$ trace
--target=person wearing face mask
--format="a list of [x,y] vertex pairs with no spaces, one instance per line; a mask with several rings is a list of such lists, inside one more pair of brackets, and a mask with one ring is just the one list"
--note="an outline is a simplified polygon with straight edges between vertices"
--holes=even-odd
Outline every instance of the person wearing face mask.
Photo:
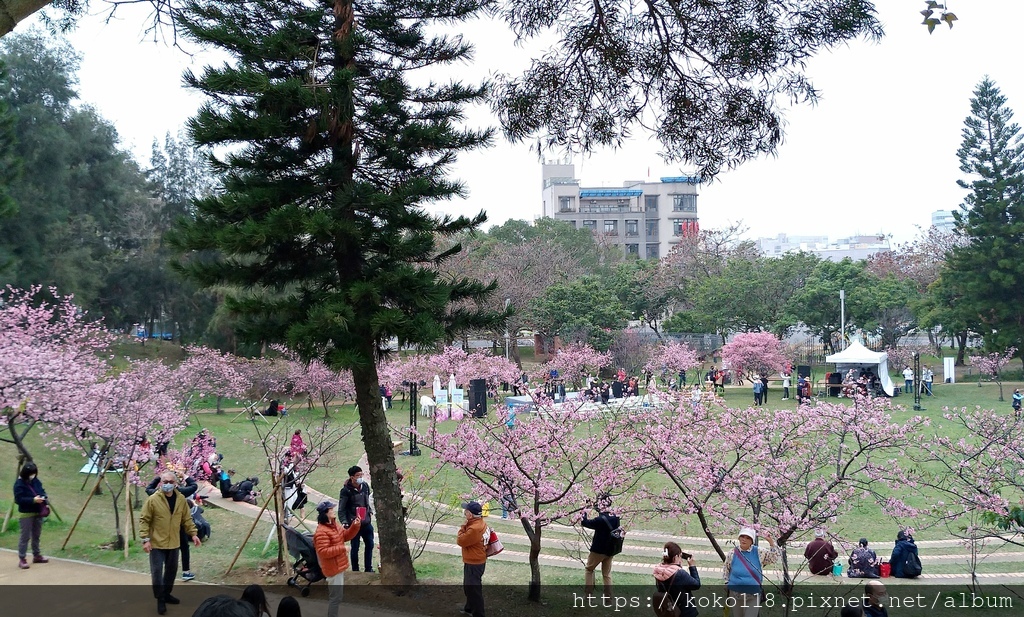
[[888,598],[886,588],[880,581],[872,580],[865,585],[865,592],[863,610],[865,617],[888,617],[886,605]]
[[[182,581],[188,581],[193,580],[195,576],[191,569],[191,565],[189,545],[190,538],[185,534],[184,527],[180,531],[180,554],[182,570]],[[182,479],[178,479],[177,491],[187,499],[193,497],[198,490],[198,485],[196,481],[193,477],[187,475]],[[151,481],[145,490],[147,494],[151,496],[157,492],[162,481],[162,478],[158,476]]]
[[729,596],[735,602],[735,606],[731,607],[731,614],[735,617],[757,617],[759,612],[763,582],[763,565],[774,563],[780,556],[772,538],[765,535],[770,550],[761,552],[755,544],[756,532],[753,528],[745,527],[740,530],[738,537],[738,546],[731,555],[726,556],[724,571]]
[[140,518],[140,532],[143,542],[143,549],[149,556],[152,582],[158,613],[162,615],[166,613],[166,604],[179,604],[180,600],[171,595],[175,578],[177,574],[179,549],[181,545],[180,529],[184,528],[185,532],[195,546],[201,544],[185,498],[176,488],[176,475],[170,471],[166,471],[161,474],[159,491],[148,497],[143,506]]
[[38,477],[38,468],[34,462],[28,461],[22,468],[13,488],[14,500],[18,507],[20,532],[18,547],[19,569],[29,569],[29,565],[26,559],[28,546],[31,539],[33,557],[32,563],[48,563],[48,559],[41,554],[40,542],[44,509],[48,502],[48,498]]
[[482,507],[479,502],[472,501],[461,504],[464,511],[465,522],[458,530],[456,543],[461,549],[464,566],[464,574],[463,585],[466,602],[460,613],[474,617],[485,617],[485,609],[482,588],[482,577],[485,571],[487,558],[485,542],[489,535],[487,525],[482,516]]
[[340,526],[334,502],[324,501],[317,505],[318,523],[313,539],[318,561],[322,572],[327,579],[329,599],[327,617],[336,617],[344,594],[344,572],[349,569],[348,550],[344,544],[358,536],[361,521],[357,518],[349,525]]
[[[374,544],[374,531],[371,521],[370,496],[371,492],[362,470],[357,464],[348,469],[349,478],[341,489],[337,508],[339,519],[344,521],[345,525],[350,525],[355,520],[360,520],[361,525],[358,534],[351,541],[351,562],[353,571],[359,571],[359,550],[361,542],[365,544],[364,551],[365,572],[374,572],[372,559]],[[362,516],[357,516],[357,508],[363,508]]]

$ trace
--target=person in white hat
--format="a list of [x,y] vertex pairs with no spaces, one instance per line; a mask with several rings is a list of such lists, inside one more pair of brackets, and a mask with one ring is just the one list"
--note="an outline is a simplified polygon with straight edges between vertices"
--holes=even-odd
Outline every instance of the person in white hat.
[[770,549],[760,553],[755,543],[757,536],[756,531],[750,527],[743,527],[738,534],[738,545],[731,555],[726,555],[724,572],[729,596],[732,600],[731,609],[733,617],[757,617],[759,612],[763,582],[763,565],[768,565],[777,561],[779,554],[773,539],[765,535]]

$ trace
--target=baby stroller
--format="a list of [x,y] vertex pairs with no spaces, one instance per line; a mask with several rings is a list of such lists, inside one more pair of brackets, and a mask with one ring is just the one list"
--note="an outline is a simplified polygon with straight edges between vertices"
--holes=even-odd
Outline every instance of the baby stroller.
[[[325,578],[320,568],[314,547],[312,535],[303,533],[292,527],[285,525],[284,529],[288,553],[295,561],[293,565],[294,576],[290,577],[286,583],[290,586],[300,588],[302,597],[307,597],[310,592],[310,585]],[[307,582],[304,586],[299,583],[300,578]]]

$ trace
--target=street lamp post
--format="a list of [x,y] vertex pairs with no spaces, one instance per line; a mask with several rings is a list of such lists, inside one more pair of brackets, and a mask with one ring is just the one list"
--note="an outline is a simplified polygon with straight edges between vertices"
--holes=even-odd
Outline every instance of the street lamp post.
[[841,337],[843,348],[845,350],[847,346],[846,342],[845,329],[845,290],[840,290],[839,294],[841,303]]
[[505,332],[505,358],[507,362],[509,360],[510,334],[508,329],[507,314],[510,304],[510,299],[506,298],[504,304],[504,312],[506,313]]
[[921,369],[920,352],[914,352],[913,357],[914,368],[913,366],[914,376],[913,386],[914,390],[914,402],[913,409],[916,411],[920,411],[923,409],[921,405]]

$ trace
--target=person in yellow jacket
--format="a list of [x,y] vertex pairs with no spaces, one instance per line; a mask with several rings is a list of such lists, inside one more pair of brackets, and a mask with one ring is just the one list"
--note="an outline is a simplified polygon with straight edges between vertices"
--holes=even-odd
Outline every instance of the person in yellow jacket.
[[173,472],[166,471],[161,474],[160,490],[145,500],[140,518],[140,532],[143,542],[143,550],[149,554],[152,584],[157,603],[157,610],[160,615],[166,614],[166,604],[179,604],[180,600],[171,595],[178,567],[178,555],[180,547],[180,530],[183,529],[197,548],[201,543],[184,496],[176,489],[177,479]]
[[476,617],[485,617],[484,604],[482,589],[482,577],[484,573],[487,559],[486,548],[488,529],[486,524],[482,517],[482,505],[475,501],[462,504],[466,521],[460,528],[457,535],[457,544],[461,547],[464,566],[464,592],[466,596],[466,603],[462,613]]
[[359,517],[353,518],[351,525],[341,525],[337,519],[336,504],[328,500],[317,505],[318,523],[313,540],[319,566],[328,583],[329,600],[327,613],[328,617],[336,617],[343,599],[344,587],[344,573],[350,568],[347,543],[357,536],[360,530],[361,521]]

